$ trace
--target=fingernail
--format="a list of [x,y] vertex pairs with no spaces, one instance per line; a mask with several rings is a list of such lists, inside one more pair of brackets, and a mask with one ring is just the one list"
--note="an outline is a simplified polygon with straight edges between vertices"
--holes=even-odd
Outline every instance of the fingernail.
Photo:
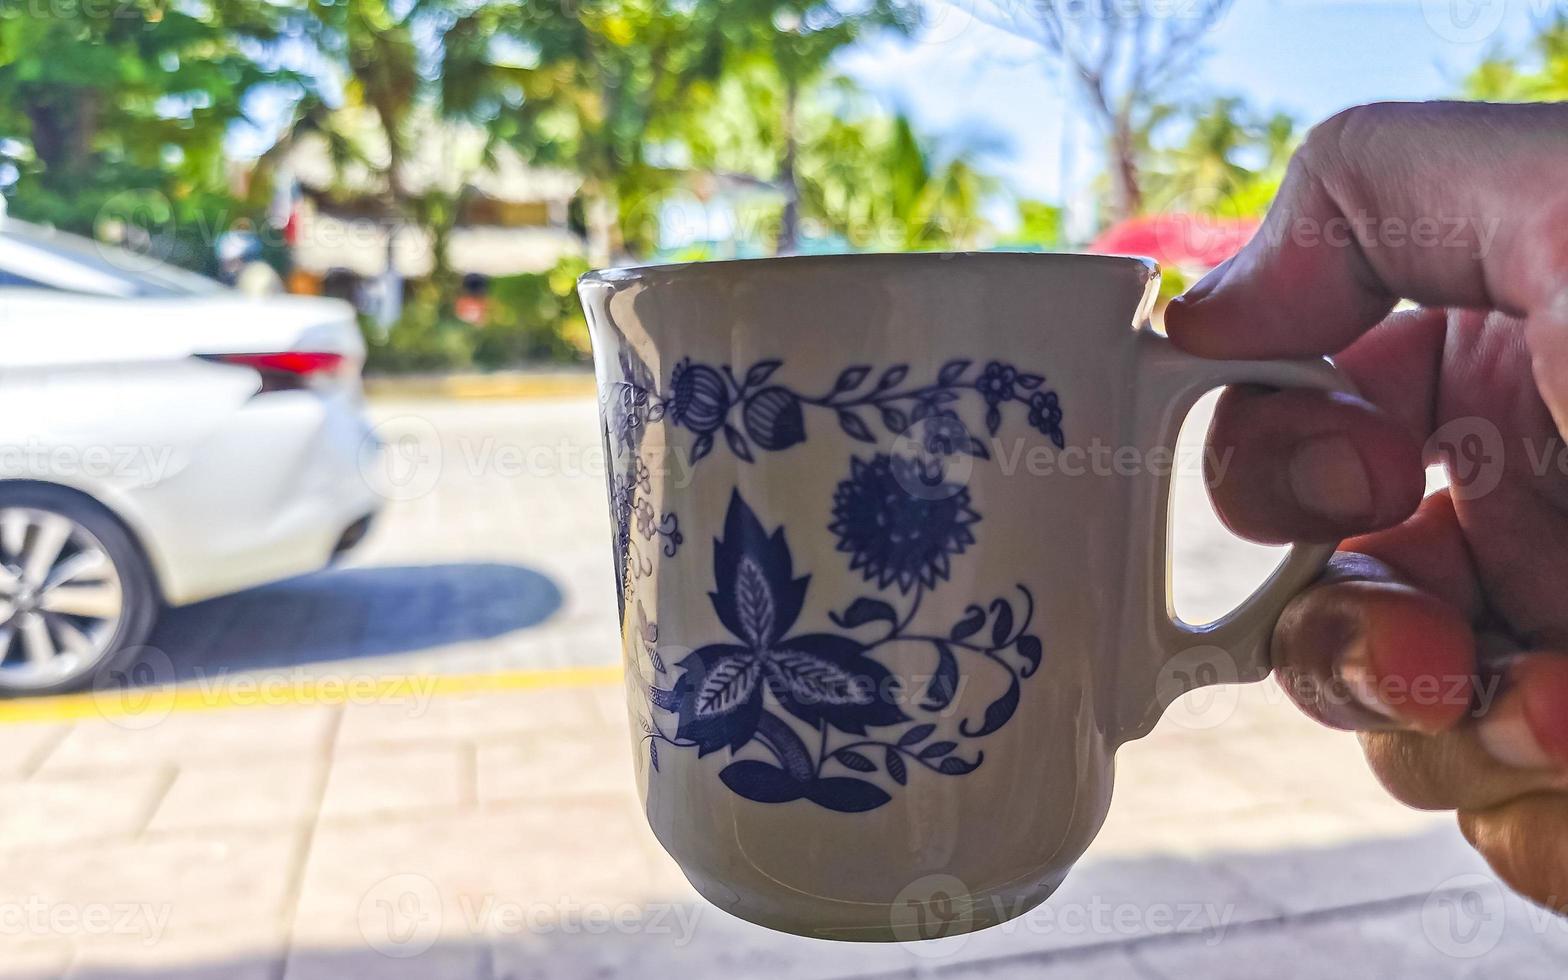
[[1189,307],[1200,302],[1211,294],[1223,280],[1231,260],[1227,260],[1220,265],[1212,269],[1197,282],[1176,298],[1175,302]]
[[1487,753],[1504,765],[1521,769],[1548,769],[1557,768],[1556,764],[1540,745],[1531,728],[1525,713],[1523,698],[1516,693],[1503,696],[1477,724],[1476,731],[1478,740]]
[[1376,679],[1368,663],[1369,658],[1363,641],[1357,640],[1338,667],[1337,674],[1352,699],[1361,707],[1377,716],[1390,721],[1396,720],[1395,714],[1380,698]]
[[1342,435],[1335,434],[1311,439],[1297,447],[1289,465],[1290,489],[1301,507],[1316,514],[1338,521],[1372,516],[1374,503],[1371,486],[1363,461],[1351,442]]

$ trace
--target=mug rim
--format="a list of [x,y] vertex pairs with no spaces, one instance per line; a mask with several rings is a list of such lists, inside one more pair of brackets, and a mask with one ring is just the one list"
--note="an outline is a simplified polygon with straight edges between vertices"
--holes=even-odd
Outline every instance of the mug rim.
[[1145,289],[1160,277],[1160,266],[1151,258],[1137,255],[1078,252],[1049,252],[1014,250],[963,251],[877,252],[833,253],[724,259],[614,267],[592,270],[579,276],[578,287],[596,285],[614,288],[654,279],[666,281],[704,276],[732,276],[784,267],[800,267],[802,271],[818,265],[885,264],[904,266],[939,265],[953,262],[995,264],[1022,262],[1037,265],[1068,266],[1089,266],[1105,271],[1116,269],[1134,272]]

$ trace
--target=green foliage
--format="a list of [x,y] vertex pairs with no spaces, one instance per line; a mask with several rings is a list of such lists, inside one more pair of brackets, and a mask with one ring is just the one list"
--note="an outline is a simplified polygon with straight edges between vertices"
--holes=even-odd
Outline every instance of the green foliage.
[[564,259],[548,273],[520,275],[492,280],[491,288],[492,311],[487,321],[478,331],[473,350],[473,363],[483,367],[506,367],[533,360],[565,362],[583,360],[589,352],[587,328],[575,291],[576,279],[589,269],[587,262],[576,257]]
[[255,56],[255,51],[278,38],[283,22],[282,8],[263,0],[229,0],[208,4],[175,4],[159,0],[118,0],[112,3],[63,0],[37,8],[8,4],[0,14],[0,132],[11,140],[0,144],[0,162],[15,168],[17,180],[8,193],[10,213],[89,235],[105,220],[141,219],[141,229],[162,240],[174,258],[209,254],[218,214],[232,222],[236,205],[229,194],[223,139],[230,125],[243,117],[244,99],[264,87],[292,83],[295,77]]
[[512,367],[530,361],[574,362],[585,358],[588,351],[586,324],[575,294],[575,279],[589,269],[586,261],[569,256],[548,272],[497,278],[490,282],[488,315],[482,324],[471,324],[443,312],[442,301],[433,288],[418,290],[397,322],[383,335],[367,325],[368,369],[380,373],[421,372]]
[[1064,210],[1061,206],[1045,202],[1021,198],[1016,205],[1019,223],[1017,230],[1001,244],[1053,250],[1062,247],[1065,241]]
[[1528,54],[1524,58],[1497,48],[1466,78],[1462,90],[1466,98],[1502,102],[1553,101],[1568,100],[1568,16],[1559,15],[1557,19],[1544,26],[1530,46]]
[[1299,141],[1294,120],[1284,113],[1261,114],[1240,97],[1228,96],[1195,106],[1165,108],[1161,123],[1179,122],[1185,125],[1180,138],[1171,144],[1152,139],[1144,176],[1146,210],[1176,212],[1235,218],[1261,216],[1267,209],[1283,179],[1287,165]]

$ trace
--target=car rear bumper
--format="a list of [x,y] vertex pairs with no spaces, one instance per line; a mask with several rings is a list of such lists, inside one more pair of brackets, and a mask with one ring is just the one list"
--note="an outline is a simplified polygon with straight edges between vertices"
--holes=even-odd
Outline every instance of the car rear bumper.
[[303,391],[275,393],[253,399],[205,439],[178,474],[162,485],[140,489],[138,504],[160,553],[156,559],[166,602],[182,605],[323,568],[361,537],[384,501],[365,477],[365,463],[374,461],[381,446],[353,397]]

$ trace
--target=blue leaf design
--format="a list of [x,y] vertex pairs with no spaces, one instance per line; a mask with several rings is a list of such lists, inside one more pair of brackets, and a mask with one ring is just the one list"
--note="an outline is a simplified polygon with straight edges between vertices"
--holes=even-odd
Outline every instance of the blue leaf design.
[[950,756],[942,760],[938,766],[938,772],[949,775],[963,775],[973,771],[979,766],[984,754],[979,754],[973,763],[967,762],[958,756]]
[[866,423],[855,413],[848,411],[839,411],[838,420],[841,427],[847,434],[856,439],[865,442],[874,443],[876,440]]
[[919,758],[923,760],[928,760],[946,755],[950,753],[957,748],[957,743],[952,741],[943,741],[930,744],[920,751]]
[[1002,420],[1002,416],[999,408],[993,405],[988,411],[986,415],[986,424],[988,431],[991,435],[995,435],[999,430]]
[[690,461],[693,465],[710,453],[713,447],[714,441],[711,433],[704,433],[694,441],[689,454]]
[[859,679],[828,659],[798,650],[770,651],[765,660],[770,675],[783,688],[775,687],[774,694],[804,705],[865,705],[872,701],[872,693],[864,688]]
[[905,785],[907,781],[907,768],[897,749],[889,748],[885,752],[884,765],[889,775],[900,785]]
[[899,738],[897,745],[901,747],[911,746],[927,738],[934,732],[936,725],[928,723],[915,726],[907,731]]
[[721,781],[733,791],[744,798],[761,803],[781,803],[799,799],[806,793],[808,784],[796,780],[782,769],[758,760],[744,760],[727,765],[719,774]]
[[732,452],[739,458],[747,462],[755,462],[746,438],[739,430],[732,426],[726,425],[723,430],[728,444]]
[[674,711],[679,709],[680,700],[675,691],[651,686],[649,693],[651,703],[658,708],[668,711]]
[[1039,374],[1019,374],[1015,380],[1016,384],[1023,388],[1030,390],[1036,389],[1044,382],[1045,378]]
[[846,777],[821,778],[808,785],[805,791],[806,798],[827,809],[847,813],[862,812],[876,808],[891,800],[890,795],[874,784],[863,780]]
[[972,362],[966,359],[956,359],[946,363],[940,370],[938,376],[938,383],[945,386],[955,384]]
[[940,711],[949,705],[956,692],[959,678],[958,664],[953,652],[946,644],[938,642],[936,646],[939,657],[937,667],[927,688],[925,701],[921,704],[921,708],[928,711]]
[[740,611],[738,589],[743,561],[749,560],[759,569],[772,605],[772,625],[765,643],[785,634],[795,622],[803,604],[810,576],[794,577],[791,555],[781,529],[769,535],[738,493],[733,491],[726,515],[723,536],[715,541],[713,567],[715,590],[710,593],[710,599],[721,622],[737,637],[745,639],[751,634]]
[[960,733],[967,737],[979,737],[991,734],[1004,725],[1012,716],[1018,705],[1020,697],[1020,688],[1018,679],[1014,677],[1005,693],[986,708],[983,723],[978,729],[971,730],[967,719],[959,724]]
[[746,373],[745,384],[748,388],[762,385],[782,363],[780,359],[761,361],[753,365]]
[[1017,641],[1017,652],[1029,663],[1022,672],[1022,676],[1027,677],[1032,676],[1039,667],[1042,659],[1043,653],[1041,641],[1037,637],[1030,635],[1023,635]]
[[968,444],[968,451],[971,456],[983,460],[990,460],[990,455],[989,451],[981,440],[975,437],[971,437]]
[[859,386],[869,374],[870,366],[856,365],[845,369],[839,376],[834,386],[835,392],[842,392],[851,390]]
[[724,657],[711,666],[702,677],[695,696],[694,713],[697,718],[707,718],[728,713],[749,699],[757,683],[760,666],[754,655],[741,654]]
[[910,423],[907,415],[902,411],[893,407],[885,407],[882,411],[882,420],[884,425],[891,433],[902,433],[908,429]]
[[895,365],[884,372],[877,385],[878,391],[891,389],[904,380],[908,373],[908,367],[904,365]]
[[872,772],[876,770],[876,765],[867,757],[851,749],[846,748],[833,753],[833,758],[851,770],[862,772]]
[[977,605],[970,605],[966,610],[966,616],[952,627],[950,638],[956,642],[962,641],[976,633],[985,625],[986,615],[984,609]]
[[875,621],[884,621],[895,624],[898,616],[892,606],[886,602],[868,597],[860,597],[853,601],[843,614],[829,613],[829,617],[834,623],[842,628],[851,629]]
[[776,614],[772,595],[764,574],[756,561],[746,556],[739,563],[735,585],[736,605],[742,628],[742,637],[754,647],[760,648],[771,642],[775,635]]
[[992,630],[992,647],[997,648],[1005,646],[1010,641],[1013,628],[1013,615],[1010,603],[998,597],[991,605],[992,612],[996,617]]

